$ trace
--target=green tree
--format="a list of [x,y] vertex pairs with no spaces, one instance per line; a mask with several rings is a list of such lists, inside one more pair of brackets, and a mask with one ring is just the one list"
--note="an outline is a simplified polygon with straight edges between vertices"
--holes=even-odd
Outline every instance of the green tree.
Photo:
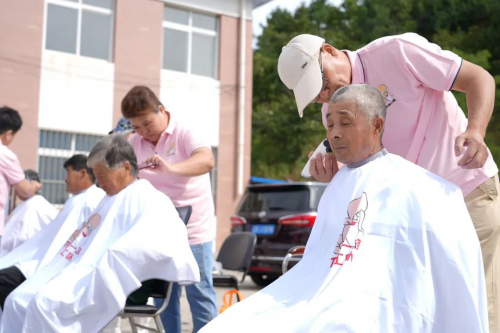
[[[319,35],[337,48],[354,50],[380,37],[413,31],[444,48],[453,51],[465,59],[481,66],[490,72],[495,78],[498,86],[500,82],[500,32],[500,20],[494,19],[500,16],[500,1],[494,0],[345,0],[338,8],[323,0],[315,0],[307,7],[303,5],[293,14],[285,10],[278,9],[271,14],[261,36],[258,37],[258,48],[254,53],[253,131],[252,154],[252,174],[258,176],[299,180],[301,170],[307,160],[307,154],[325,137],[326,133],[321,121],[320,105],[309,105],[304,112],[304,118],[299,118],[292,91],[288,90],[280,81],[277,71],[277,61],[282,48],[294,36],[304,33]],[[485,139],[497,162],[500,162],[500,117],[494,112]],[[467,112],[465,94],[456,93],[457,99],[463,110]],[[500,109],[500,94],[496,93],[495,111]]]

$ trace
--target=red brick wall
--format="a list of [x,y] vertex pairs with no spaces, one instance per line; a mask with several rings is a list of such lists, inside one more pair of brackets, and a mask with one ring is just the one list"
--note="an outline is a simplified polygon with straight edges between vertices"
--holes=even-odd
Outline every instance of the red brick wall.
[[[217,243],[218,249],[231,230],[230,217],[234,213],[240,198],[237,193],[238,147],[238,126],[239,60],[239,26],[239,18],[222,16],[220,22],[220,70],[219,74],[221,87],[221,98],[219,146],[218,153],[217,198],[216,202],[217,214]],[[251,21],[247,21],[246,54],[245,138],[244,153],[244,173],[245,187],[250,177],[251,118],[252,106],[251,102],[252,94],[252,65],[253,61],[252,38],[252,26]]]
[[23,118],[23,126],[10,147],[18,156],[23,168],[35,168],[37,161],[38,131],[38,118],[40,83],[43,33],[44,1],[22,0],[1,0],[0,5],[0,105],[6,105],[18,110]]
[[114,104],[113,125],[121,116],[120,104],[123,97],[134,85],[145,85],[149,87],[159,96],[162,60],[162,27],[164,2],[154,1],[121,0],[116,2],[114,59],[115,70]]

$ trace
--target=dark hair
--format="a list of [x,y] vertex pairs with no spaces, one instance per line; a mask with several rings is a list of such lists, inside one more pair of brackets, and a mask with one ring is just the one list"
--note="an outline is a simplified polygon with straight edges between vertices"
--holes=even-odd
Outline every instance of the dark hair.
[[78,171],[85,169],[92,183],[95,183],[95,177],[93,173],[93,170],[87,166],[87,158],[85,155],[81,154],[78,154],[74,155],[70,158],[64,163],[64,168],[66,169],[70,166],[71,166],[73,170]]
[[124,117],[128,119],[136,117],[140,115],[150,108],[152,108],[158,112],[156,108],[161,104],[159,100],[152,90],[145,86],[135,86],[129,91],[123,99],[121,103],[121,110]]
[[32,181],[33,180],[38,182],[41,183],[41,181],[38,173],[35,171],[31,169],[26,169],[25,171],[24,169],[25,176],[28,181]]
[[22,120],[19,112],[7,106],[2,106],[4,107],[0,107],[0,135],[10,130],[14,133],[18,132],[22,126]]

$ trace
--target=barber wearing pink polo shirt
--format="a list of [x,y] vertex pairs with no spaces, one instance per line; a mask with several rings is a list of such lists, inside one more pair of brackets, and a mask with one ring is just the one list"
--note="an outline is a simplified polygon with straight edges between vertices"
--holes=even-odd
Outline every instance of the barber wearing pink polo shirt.
[[24,197],[28,198],[34,195],[42,186],[39,182],[26,180],[24,172],[17,157],[8,147],[15,137],[15,136],[22,126],[22,120],[18,112],[11,108],[5,106],[0,108],[0,242],[3,232],[3,228],[8,212],[8,201],[11,187],[14,187],[16,191]]
[[[386,100],[387,114],[383,145],[390,152],[401,156],[461,187],[470,214],[481,244],[488,296],[490,332],[500,332],[500,227],[500,207],[498,169],[484,141],[485,132],[493,110],[495,94],[495,82],[491,75],[482,68],[462,59],[452,52],[444,50],[413,32],[401,35],[381,38],[356,51],[340,50],[326,43],[323,38],[311,35],[300,35],[292,39],[283,49],[278,62],[279,77],[289,89],[293,89],[300,116],[309,103],[327,103],[336,90],[348,84],[366,83],[378,89]],[[333,155],[318,156],[310,162],[310,173],[318,180],[328,183],[339,169]],[[469,120],[464,114],[450,90],[466,92]],[[324,104],[322,109],[324,125],[328,104]]]
[[[145,166],[152,166],[140,170],[139,177],[150,181],[154,187],[168,196],[176,206],[192,206],[193,211],[187,226],[190,246],[199,266],[201,277],[200,283],[186,287],[186,293],[193,317],[194,332],[198,331],[217,315],[216,296],[213,286],[212,275],[213,256],[212,247],[214,235],[214,206],[208,172],[214,167],[214,159],[210,145],[187,126],[176,121],[170,112],[166,111],[156,96],[148,87],[136,86],[129,91],[122,101],[121,107],[123,116],[129,120],[135,133],[129,140],[133,147],[139,163]],[[175,283],[168,306],[161,318],[167,332],[181,333],[180,305],[181,287]],[[160,215],[162,207],[158,207]]]

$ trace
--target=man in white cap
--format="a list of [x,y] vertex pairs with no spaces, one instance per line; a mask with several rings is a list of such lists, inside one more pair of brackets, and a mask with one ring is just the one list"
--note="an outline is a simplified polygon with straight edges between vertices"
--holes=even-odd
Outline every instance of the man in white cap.
[[[364,83],[377,88],[385,99],[388,109],[383,144],[390,153],[396,154],[444,178],[460,187],[481,244],[488,295],[490,332],[500,332],[500,290],[497,285],[499,276],[500,208],[498,169],[484,141],[485,132],[493,110],[495,94],[495,82],[491,75],[482,68],[463,59],[416,34],[409,33],[381,38],[356,51],[340,50],[326,43],[323,38],[311,35],[300,35],[292,39],[283,49],[278,62],[278,73],[284,84],[294,91],[300,117],[309,103],[327,103],[336,90],[346,85]],[[339,168],[333,155],[317,156],[310,162],[310,173],[318,180],[329,183]],[[469,120],[464,114],[450,90],[466,92]],[[325,118],[328,104],[323,104],[323,122],[326,128]]]

